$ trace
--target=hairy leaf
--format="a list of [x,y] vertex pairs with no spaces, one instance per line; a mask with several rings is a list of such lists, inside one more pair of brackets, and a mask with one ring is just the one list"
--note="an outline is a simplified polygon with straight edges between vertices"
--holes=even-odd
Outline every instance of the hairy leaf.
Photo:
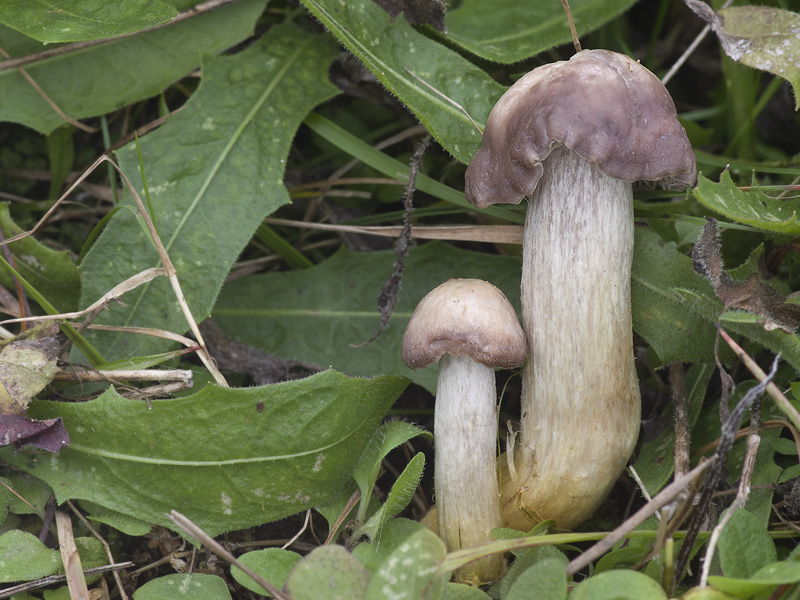
[[[200,52],[217,53],[239,42],[251,35],[255,22],[265,7],[265,0],[244,0],[159,30],[75,52],[70,52],[26,65],[25,69],[62,111],[74,119],[82,119],[117,110],[122,106],[154,96],[175,80],[187,74],[200,63]],[[0,120],[20,123],[47,135],[64,122],[16,69],[0,70]],[[6,27],[0,25],[0,46],[13,57],[17,58],[42,51],[42,45]]]
[[[460,105],[479,125],[484,123],[492,107],[505,90],[486,73],[456,53],[413,29],[403,18],[394,20],[372,0],[303,0],[303,4],[356,56],[365,64],[380,82],[406,105],[444,148],[463,163],[468,163],[480,145],[481,135],[463,112],[439,94],[443,94]],[[440,93],[432,90],[416,78],[421,79]]]
[[[141,141],[141,149],[158,231],[177,272],[194,318],[199,321],[208,315],[228,271],[265,216],[290,200],[282,180],[289,146],[303,117],[312,107],[337,92],[327,79],[327,71],[336,51],[327,38],[309,34],[291,25],[275,27],[247,50],[231,58],[206,57],[203,62],[203,81],[184,110],[171,118],[167,124]],[[118,211],[82,263],[82,303],[87,306],[122,280],[159,263],[158,257],[132,211]],[[140,287],[125,296],[127,307],[114,306],[98,320],[107,324],[148,326],[182,333],[189,328],[165,277]],[[159,339],[108,333],[89,336],[104,358],[113,360],[163,351],[169,343]],[[136,147],[128,146],[119,153],[120,165],[142,194]]]
[[126,0],[109,3],[103,0],[5,0],[0,15],[0,22],[30,37],[46,44],[57,42],[67,42],[98,39],[130,33],[169,21],[177,14],[175,8],[159,0]]
[[303,380],[238,390],[210,386],[191,396],[153,402],[151,411],[143,401],[125,399],[111,389],[93,401],[73,404],[41,401],[33,402],[28,414],[40,418],[61,417],[72,438],[71,446],[50,457],[2,449],[0,456],[51,485],[60,503],[68,499],[86,499],[137,519],[172,527],[166,513],[176,508],[212,535],[268,522],[332,500],[350,484],[352,469],[383,415],[408,383],[401,377],[385,377],[369,380],[346,377],[331,370]]
[[373,342],[363,347],[350,346],[371,338],[381,318],[375,300],[386,278],[392,271],[394,251],[356,253],[343,249],[322,264],[302,271],[258,275],[234,281],[224,287],[214,311],[214,319],[228,335],[242,342],[293,360],[335,368],[351,374],[366,375],[381,373],[403,374],[431,390],[436,389],[436,367],[412,371],[403,364],[400,355],[400,345],[406,324],[418,302],[432,289],[450,277],[474,277],[486,279],[504,291],[513,304],[519,306],[519,259],[495,256],[459,250],[442,243],[430,243],[410,250],[400,294],[388,328]]
[[218,576],[200,573],[187,573],[162,576],[147,582],[136,590],[133,595],[133,600],[231,600],[231,595],[223,579]]
[[571,592],[570,598],[576,600],[639,600],[645,598],[652,600],[666,599],[666,595],[660,585],[649,577],[639,572],[627,570],[615,570],[605,572],[589,578],[578,584]]
[[780,200],[770,197],[759,191],[740,191],[732,179],[728,170],[721,174],[719,183],[715,183],[701,175],[698,176],[697,186],[692,193],[700,203],[730,219],[764,230],[793,235],[800,235],[800,223],[797,218],[800,211],[800,200]]
[[[555,46],[571,42],[572,38],[563,7],[560,2],[520,2],[516,0],[466,0],[455,9],[448,12],[445,21],[449,38],[464,48],[485,59],[502,63],[513,63],[538,54]],[[579,35],[584,35],[619,15],[633,5],[636,0],[571,0],[570,5],[573,18]]]
[[710,585],[717,589],[724,591],[738,598],[749,598],[755,594],[765,592],[783,584],[790,584],[800,582],[800,563],[792,561],[775,562],[761,568],[749,579],[740,579],[717,576],[709,576],[708,580]]
[[[268,548],[263,550],[248,552],[238,557],[239,561],[280,589],[283,585],[289,573],[303,557],[295,552],[279,548]],[[271,597],[260,585],[236,566],[231,566],[231,573],[234,579],[244,587],[259,594]]]
[[369,575],[356,558],[340,545],[324,545],[314,549],[296,565],[287,578],[285,588],[290,593],[293,600],[318,600],[322,598],[329,600],[360,600],[364,598],[369,580]]
[[0,582],[4,583],[36,579],[56,573],[61,565],[61,558],[58,551],[47,548],[40,540],[30,533],[19,530],[11,530],[0,535],[0,563],[2,567],[0,571]]
[[775,546],[762,522],[756,517],[744,509],[736,509],[733,515],[723,529],[719,539],[719,554],[722,571],[726,577],[748,579],[761,568],[776,561],[777,555]]

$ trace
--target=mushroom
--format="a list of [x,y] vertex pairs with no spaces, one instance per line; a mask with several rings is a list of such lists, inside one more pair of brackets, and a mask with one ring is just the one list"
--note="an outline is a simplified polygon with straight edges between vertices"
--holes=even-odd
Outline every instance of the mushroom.
[[[502,526],[499,502],[496,443],[497,429],[497,406],[494,367],[513,368],[524,363],[527,350],[524,334],[514,309],[504,294],[492,284],[476,279],[451,279],[428,293],[417,306],[407,326],[402,343],[402,360],[411,369],[423,368],[440,361],[434,413],[435,459],[434,477],[439,533],[450,551],[492,540],[491,529]],[[457,581],[474,583],[497,580],[506,565],[502,555],[492,555],[466,565],[454,573]]]
[[583,50],[566,61],[541,66],[521,78],[499,99],[488,119],[481,146],[467,169],[465,194],[480,209],[495,203],[519,203],[525,195],[530,197],[524,229],[521,301],[523,326],[527,335],[529,361],[523,373],[520,435],[502,476],[502,507],[505,525],[525,530],[543,519],[554,519],[561,528],[573,528],[596,510],[625,466],[637,441],[641,407],[633,355],[630,286],[633,240],[632,182],[643,181],[671,189],[684,189],[696,181],[696,160],[669,93],[654,74],[629,57],[605,50]]

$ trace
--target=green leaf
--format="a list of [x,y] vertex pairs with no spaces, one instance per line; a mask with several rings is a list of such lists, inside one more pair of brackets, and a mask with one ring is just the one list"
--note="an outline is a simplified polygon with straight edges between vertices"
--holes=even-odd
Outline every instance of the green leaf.
[[450,582],[445,584],[441,598],[441,600],[490,600],[490,596],[478,588],[465,584]]
[[739,598],[747,598],[757,593],[768,591],[780,585],[800,582],[800,563],[792,561],[785,561],[767,565],[758,570],[750,579],[739,579],[717,576],[709,576],[708,581],[710,586]]
[[733,578],[748,579],[761,568],[778,560],[775,545],[761,521],[744,509],[737,509],[723,529],[718,542],[719,555],[722,571],[726,577]]
[[[74,119],[87,118],[114,111],[121,107],[156,95],[173,82],[191,71],[200,63],[200,52],[217,53],[249,37],[265,5],[265,0],[245,0],[186,20],[159,30],[75,52],[70,52],[26,65],[25,69],[63,111]],[[20,123],[47,135],[64,122],[16,69],[0,70],[0,120]],[[8,28],[0,26],[0,44],[12,57],[20,57],[41,51],[41,44]]]
[[398,514],[408,505],[416,491],[422,477],[425,464],[425,455],[420,451],[409,462],[394,484],[385,502],[375,514],[357,531],[358,535],[366,535],[371,539],[376,538],[387,521]]
[[75,159],[73,135],[74,129],[71,125],[65,125],[57,129],[47,136],[47,143],[48,159],[50,170],[50,187],[48,198],[54,199],[59,197],[67,177],[72,169]]
[[[447,12],[445,20],[449,39],[477,55],[488,60],[503,63],[513,63],[538,54],[555,46],[569,43],[573,40],[562,5],[557,2],[520,2],[516,0],[495,0],[488,2],[481,0],[466,0],[457,8]],[[633,5],[636,0],[570,0],[570,6],[578,36],[583,36],[619,15]]]
[[190,396],[152,402],[152,411],[141,401],[125,399],[111,389],[93,401],[83,403],[33,402],[28,415],[37,418],[62,417],[73,443],[58,454],[48,457],[3,449],[0,457],[51,484],[60,503],[68,499],[85,499],[144,521],[174,527],[166,515],[172,508],[180,511],[212,535],[269,522],[332,500],[351,483],[351,471],[382,417],[408,383],[401,377],[381,377],[369,380],[346,377],[331,370],[302,380],[245,389],[230,389],[210,386]]
[[143,536],[149,533],[152,527],[150,523],[112,510],[91,502],[85,500],[80,503],[81,508],[88,512],[88,519],[108,525],[130,536]]
[[519,307],[520,259],[465,251],[435,241],[412,249],[407,258],[402,288],[387,329],[373,342],[363,347],[352,347],[372,337],[380,321],[376,295],[391,272],[395,256],[393,251],[358,253],[343,249],[321,264],[302,271],[257,275],[233,281],[225,286],[214,309],[214,319],[227,335],[244,343],[293,360],[335,368],[354,375],[403,374],[430,390],[436,389],[437,367],[412,371],[401,362],[400,349],[404,329],[417,303],[432,289],[451,277],[474,277],[486,279],[504,291],[514,306]]
[[370,575],[374,575],[375,571],[382,565],[393,551],[410,536],[427,528],[419,522],[403,518],[396,518],[388,521],[375,539],[363,542],[353,547],[353,554],[365,567]]
[[[62,312],[70,312],[77,308],[80,285],[78,269],[66,251],[56,251],[44,245],[31,235],[9,245],[15,260],[17,271],[46,298]],[[0,225],[5,236],[9,238],[24,231],[12,220],[7,202],[0,205]],[[0,282],[9,289],[14,289],[11,273],[5,268],[0,267]]]
[[133,32],[170,21],[177,13],[175,8],[159,0],[125,0],[109,3],[103,0],[5,0],[0,15],[0,22],[32,38],[44,43],[81,41],[106,38]]
[[[653,496],[664,487],[669,480],[674,470],[674,450],[675,434],[672,414],[673,408],[671,404],[667,407],[668,414],[665,426],[663,430],[656,439],[644,443],[638,453],[634,467],[648,493]],[[685,378],[688,395],[689,417],[690,426],[694,426],[700,414],[708,385],[717,367],[704,363],[696,363],[689,368]]]
[[557,558],[550,558],[541,561],[528,568],[518,576],[506,595],[504,600],[562,600],[566,598],[567,586],[567,577],[564,562]]
[[384,458],[393,449],[418,436],[423,434],[432,439],[432,435],[416,425],[402,421],[390,421],[383,424],[375,433],[368,446],[361,455],[353,472],[353,476],[359,486],[361,493],[360,509],[357,517],[357,521],[364,521],[367,507]]
[[[295,552],[279,548],[269,548],[262,550],[249,552],[239,556],[238,560],[271,583],[280,589],[290,572],[303,557]],[[239,584],[252,591],[265,596],[272,597],[262,587],[236,566],[231,566],[231,575]]]
[[364,599],[370,576],[356,558],[341,546],[333,545],[325,545],[316,548],[295,566],[286,580],[285,588],[294,600],[359,600]]
[[57,573],[62,563],[59,552],[48,548],[32,534],[18,530],[12,530],[0,535],[0,583],[4,583],[33,580]]
[[779,200],[768,196],[760,191],[740,191],[732,179],[728,170],[721,174],[719,183],[715,183],[701,175],[698,176],[697,186],[692,192],[700,203],[732,220],[764,230],[794,235],[800,234],[800,223],[797,216],[800,211],[800,200]]
[[406,105],[444,148],[463,163],[468,163],[480,145],[481,136],[463,112],[417,79],[413,74],[461,106],[480,125],[484,124],[492,107],[505,90],[486,73],[453,51],[423,35],[410,26],[404,18],[391,19],[390,15],[372,0],[303,0],[303,4],[356,56],[365,64],[380,82]]
[[[712,362],[715,333],[714,325],[723,311],[723,307],[706,280],[693,271],[691,259],[681,254],[648,228],[638,226],[635,230],[635,243],[632,273],[632,307],[633,327],[655,350],[664,365],[674,361],[691,362]],[[759,323],[732,323],[725,328],[764,346],[791,364],[796,370],[800,371],[800,337],[780,331],[768,331]]]
[[646,598],[650,600],[666,599],[667,597],[663,590],[653,579],[639,572],[627,570],[615,570],[599,574],[589,578],[578,584],[570,594],[570,600],[641,600]]
[[191,574],[176,574],[164,576],[152,580],[139,587],[133,594],[133,600],[230,600],[231,596],[223,579],[214,575],[193,573]]
[[[780,76],[789,81],[793,87],[796,98],[800,92],[800,70],[798,60],[800,53],[800,39],[797,34],[800,27],[800,14],[767,6],[742,6],[723,9],[717,12],[719,16],[715,18],[711,14],[711,24],[725,51],[730,57],[744,65]],[[796,101],[796,109],[800,109],[800,101]]]
[[647,227],[636,227],[631,290],[633,328],[652,346],[664,365],[679,360],[685,362],[713,362],[713,348],[715,336],[713,325],[713,311],[708,315],[700,315],[690,310],[684,298],[676,291],[676,287],[690,289],[709,298],[714,298],[714,293],[707,281],[692,270],[691,259],[681,254]]
[[446,551],[444,543],[438,536],[428,529],[421,529],[397,546],[374,574],[367,590],[366,600],[384,600],[388,598],[395,600],[418,600],[422,598],[433,600],[440,598],[447,577],[439,571],[437,563],[445,557]]
[[[199,321],[208,315],[230,268],[265,216],[290,200],[282,180],[290,144],[303,117],[311,108],[336,93],[326,74],[336,51],[327,37],[311,35],[292,25],[277,26],[245,51],[232,57],[206,57],[203,61],[203,80],[184,110],[172,117],[162,128],[142,139],[140,143],[159,234],[175,266],[193,316]],[[121,281],[145,269],[159,265],[159,259],[136,219],[129,211],[119,211],[111,221],[82,263],[82,303],[88,305]],[[114,307],[97,320],[109,324],[155,327],[181,333],[189,328],[166,278],[159,278],[125,295],[126,308]],[[170,343],[159,339],[108,333],[90,336],[107,360],[160,352]],[[141,193],[137,151],[132,145],[119,152],[120,165]]]

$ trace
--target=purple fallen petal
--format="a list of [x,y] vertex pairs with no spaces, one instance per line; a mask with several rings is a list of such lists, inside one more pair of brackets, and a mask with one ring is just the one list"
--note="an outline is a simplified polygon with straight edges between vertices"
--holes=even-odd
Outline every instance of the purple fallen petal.
[[46,420],[35,420],[24,416],[0,414],[0,446],[7,446],[12,444],[18,449],[30,445],[52,452],[56,452],[70,443],[69,435],[60,417]]

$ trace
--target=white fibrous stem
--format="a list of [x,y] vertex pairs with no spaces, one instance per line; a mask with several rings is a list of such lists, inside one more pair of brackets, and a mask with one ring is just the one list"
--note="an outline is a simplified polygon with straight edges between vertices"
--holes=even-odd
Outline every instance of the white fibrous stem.
[[[434,418],[435,448],[435,488],[439,532],[449,552],[493,540],[491,530],[502,525],[501,519],[496,454],[497,408],[494,370],[467,357],[444,354],[440,360]],[[475,583],[498,580],[505,567],[503,555],[496,554],[468,564],[455,573],[456,582]]]
[[630,290],[633,238],[632,185],[604,175],[596,166],[565,147],[557,147],[544,162],[544,174],[529,202],[523,240],[522,307],[523,326],[528,340],[529,361],[523,373],[521,428],[514,452],[514,469],[504,468],[502,498],[504,524],[524,531],[543,519],[554,519],[560,528],[573,528],[597,509],[624,468],[636,443],[640,422],[640,397],[633,356]]

